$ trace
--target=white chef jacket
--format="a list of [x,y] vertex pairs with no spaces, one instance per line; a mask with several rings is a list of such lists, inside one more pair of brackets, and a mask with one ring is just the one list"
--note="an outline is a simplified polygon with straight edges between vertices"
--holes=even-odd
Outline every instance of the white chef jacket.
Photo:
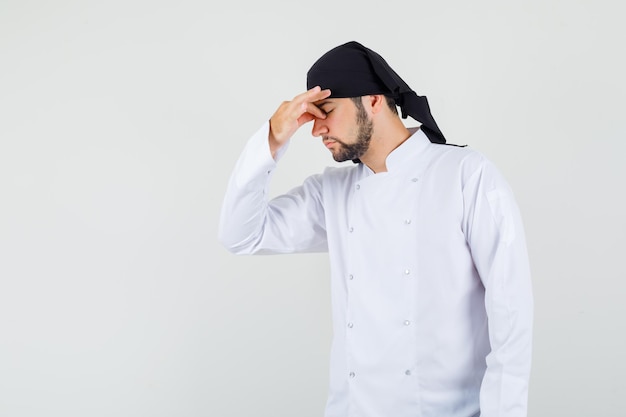
[[365,164],[329,168],[306,179],[302,185],[268,202],[267,187],[276,165],[268,146],[269,122],[265,124],[248,142],[232,175],[224,201],[220,225],[220,240],[230,251],[240,254],[329,251],[331,269],[332,313],[334,333],[331,351],[330,384],[325,417],[521,417],[527,414],[527,394],[530,369],[533,301],[525,240],[521,219],[512,192],[502,176],[484,156],[472,149],[431,143],[421,130],[412,130],[412,136],[387,156],[385,172],[375,174]]

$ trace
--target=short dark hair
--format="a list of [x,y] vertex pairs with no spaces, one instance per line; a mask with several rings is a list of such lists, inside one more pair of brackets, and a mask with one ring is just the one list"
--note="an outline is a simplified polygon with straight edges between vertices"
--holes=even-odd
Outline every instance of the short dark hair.
[[[390,109],[394,114],[398,115],[397,106],[394,98],[390,97],[392,96],[384,95],[387,104]],[[351,97],[351,99],[357,107],[359,109],[363,107],[362,101],[362,97]]]

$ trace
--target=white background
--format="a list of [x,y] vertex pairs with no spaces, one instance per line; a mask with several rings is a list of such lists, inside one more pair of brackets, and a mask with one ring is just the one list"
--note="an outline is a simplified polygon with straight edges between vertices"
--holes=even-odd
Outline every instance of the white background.
[[[525,221],[536,296],[535,350],[530,395],[530,416],[623,416],[626,366],[625,178],[625,32],[618,1],[315,1],[217,2],[209,1],[0,1],[0,416],[301,416],[321,416],[325,403],[331,330],[327,256],[323,254],[241,258],[228,254],[216,241],[219,210],[228,176],[247,138],[285,101],[304,90],[306,70],[323,52],[354,39],[379,52],[418,93],[428,95],[433,113],[450,142],[473,146],[494,161],[513,186]],[[272,192],[282,192],[333,162],[308,127],[298,132],[275,177]]]

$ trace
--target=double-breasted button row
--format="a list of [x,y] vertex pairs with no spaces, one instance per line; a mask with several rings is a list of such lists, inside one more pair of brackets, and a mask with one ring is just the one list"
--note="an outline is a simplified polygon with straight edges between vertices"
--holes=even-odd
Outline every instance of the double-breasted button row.
[[[404,220],[404,224],[406,225],[410,225],[412,222],[412,220],[407,218],[407,219]],[[353,226],[349,226],[348,228],[348,232],[351,233],[355,232],[354,231],[354,227]]]
[[[404,374],[407,376],[411,376],[412,374],[411,370],[408,369],[404,371]],[[352,371],[352,372],[349,373],[349,377],[352,379],[356,377],[356,373]]]
[[[410,320],[404,320],[403,324],[405,325],[403,326],[410,326],[411,322]],[[351,329],[354,327],[354,323],[353,322],[349,322],[348,324],[347,322],[347,327]]]

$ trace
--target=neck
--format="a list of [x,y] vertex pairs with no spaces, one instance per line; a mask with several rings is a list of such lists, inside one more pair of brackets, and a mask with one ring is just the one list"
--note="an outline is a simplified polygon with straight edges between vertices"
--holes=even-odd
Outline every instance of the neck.
[[397,116],[389,120],[380,122],[375,124],[369,148],[365,154],[361,156],[360,161],[365,164],[375,173],[387,172],[386,161],[389,154],[398,147],[412,135]]

